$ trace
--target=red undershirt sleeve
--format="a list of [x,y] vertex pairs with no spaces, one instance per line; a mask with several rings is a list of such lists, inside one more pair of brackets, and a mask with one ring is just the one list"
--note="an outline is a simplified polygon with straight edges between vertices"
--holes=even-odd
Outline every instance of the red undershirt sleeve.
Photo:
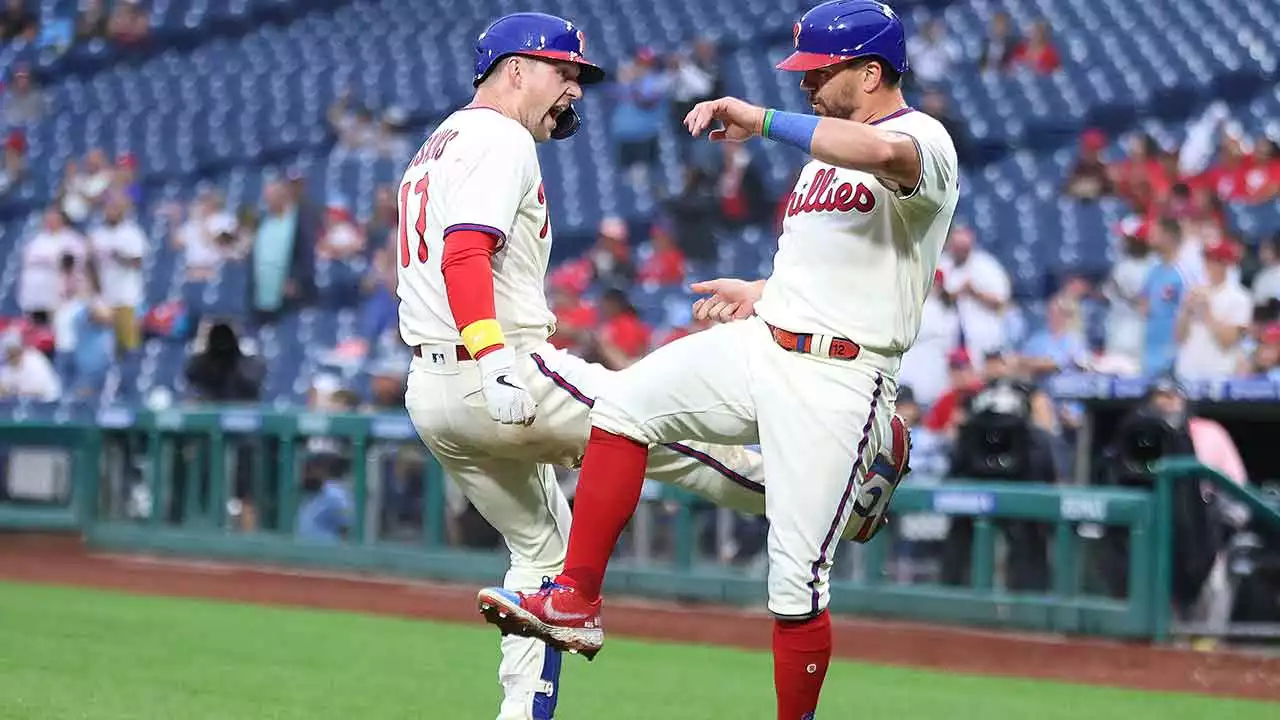
[[[460,229],[449,233],[445,239],[441,267],[447,297],[456,325],[460,330],[480,320],[492,320],[496,318],[491,257],[498,248],[499,239],[483,231],[471,229]],[[476,359],[504,346],[497,342],[473,354]]]

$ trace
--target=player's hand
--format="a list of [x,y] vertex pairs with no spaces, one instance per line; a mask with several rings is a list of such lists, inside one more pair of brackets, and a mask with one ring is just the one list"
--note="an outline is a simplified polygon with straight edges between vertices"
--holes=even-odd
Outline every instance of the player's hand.
[[512,348],[504,347],[480,357],[478,361],[482,376],[482,390],[490,417],[501,424],[528,426],[533,423],[536,415],[536,402],[513,369],[515,357]]
[[726,322],[751,317],[754,313],[754,306],[761,294],[764,283],[728,278],[722,278],[713,280],[693,283],[690,288],[695,292],[710,296],[695,301],[692,310],[694,319],[701,321]]
[[743,141],[762,133],[765,109],[733,97],[723,97],[719,99],[697,103],[686,117],[683,123],[692,136],[696,137],[709,128],[714,121],[720,121],[725,127],[710,131],[709,138],[714,141]]

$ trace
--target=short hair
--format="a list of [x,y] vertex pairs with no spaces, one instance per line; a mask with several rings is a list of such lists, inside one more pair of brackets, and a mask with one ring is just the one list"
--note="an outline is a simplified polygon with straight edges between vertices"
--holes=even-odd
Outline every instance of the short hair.
[[881,68],[882,81],[889,87],[896,88],[901,85],[903,74],[896,69],[884,58],[878,55],[867,55],[853,59],[850,67],[855,68],[861,68],[873,62],[877,63]]

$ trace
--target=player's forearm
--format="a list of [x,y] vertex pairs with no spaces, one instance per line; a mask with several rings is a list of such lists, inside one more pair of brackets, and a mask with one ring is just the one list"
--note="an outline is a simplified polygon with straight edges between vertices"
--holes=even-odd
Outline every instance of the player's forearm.
[[460,231],[450,234],[446,240],[441,266],[448,302],[464,345],[476,359],[505,346],[505,339],[496,318],[493,279],[490,259],[497,244],[492,237],[479,231]]
[[843,119],[767,110],[765,116],[762,131],[764,137],[800,148],[815,158],[835,166],[867,172],[879,177],[889,179],[904,187],[914,187],[920,176],[920,162],[919,151],[913,139],[907,135],[883,130],[868,124]]

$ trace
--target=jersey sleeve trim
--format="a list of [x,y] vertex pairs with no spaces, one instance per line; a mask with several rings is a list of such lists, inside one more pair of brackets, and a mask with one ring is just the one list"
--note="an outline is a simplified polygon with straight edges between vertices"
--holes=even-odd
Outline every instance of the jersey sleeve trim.
[[495,252],[501,249],[506,244],[507,238],[505,232],[496,228],[487,225],[467,223],[459,223],[450,226],[445,229],[442,234],[442,239],[447,237],[452,233],[460,231],[471,231],[480,232],[492,236],[495,240],[496,244],[494,250]]
[[904,193],[900,191],[894,193],[898,200],[905,201],[912,199],[919,193],[923,185],[926,171],[924,154],[919,140],[912,134],[900,131],[894,131],[909,138],[912,142],[915,148],[918,158],[920,166],[919,174],[914,185],[908,192]]

